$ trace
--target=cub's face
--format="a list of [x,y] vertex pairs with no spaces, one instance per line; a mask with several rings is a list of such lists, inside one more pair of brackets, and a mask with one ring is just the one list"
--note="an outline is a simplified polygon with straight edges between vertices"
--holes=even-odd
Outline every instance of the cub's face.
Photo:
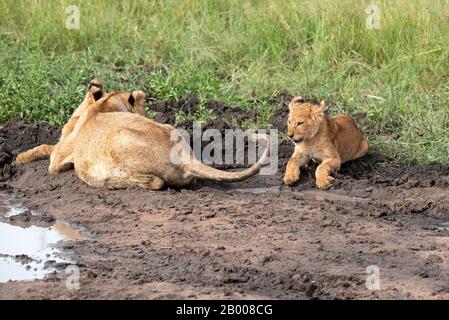
[[323,101],[318,105],[304,102],[302,96],[295,96],[289,104],[289,109],[290,111],[288,119],[288,136],[296,143],[300,143],[305,140],[313,138],[317,133],[324,115],[324,112],[326,108],[324,101]]

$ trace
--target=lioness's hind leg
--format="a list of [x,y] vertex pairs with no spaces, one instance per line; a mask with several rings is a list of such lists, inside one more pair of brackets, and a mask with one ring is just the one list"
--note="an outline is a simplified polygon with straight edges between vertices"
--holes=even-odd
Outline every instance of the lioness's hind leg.
[[55,147],[53,151],[50,156],[50,163],[48,168],[49,174],[57,174],[69,170],[73,167],[73,157],[72,153],[73,147],[71,143],[67,142],[59,142]]
[[54,148],[54,145],[50,145],[44,144],[34,148],[21,153],[17,155],[16,159],[16,163],[21,164],[22,164],[38,160],[45,159],[49,157]]
[[164,181],[160,178],[154,175],[150,174],[135,174],[129,177],[130,181],[134,184],[142,188],[147,189],[154,190],[158,190],[162,189],[164,185]]
[[366,155],[368,151],[368,144],[367,140],[363,139],[362,139],[359,144],[358,149],[354,158],[355,159],[362,157]]

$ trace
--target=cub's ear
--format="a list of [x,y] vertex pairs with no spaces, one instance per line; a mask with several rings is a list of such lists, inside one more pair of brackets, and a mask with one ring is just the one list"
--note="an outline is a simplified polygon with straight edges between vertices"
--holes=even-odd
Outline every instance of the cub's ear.
[[304,103],[305,101],[303,97],[301,96],[297,96],[293,98],[293,101],[296,103]]
[[312,117],[313,117],[314,120],[320,120],[324,117],[324,113],[327,108],[326,104],[324,100],[322,100],[319,105],[319,106],[314,113]]
[[320,109],[319,107],[320,112],[323,112],[327,110],[327,106],[325,101],[323,100],[322,100],[319,105]]
[[305,102],[303,97],[299,95],[294,97],[293,98],[289,104],[289,110],[292,111],[293,105],[303,103]]

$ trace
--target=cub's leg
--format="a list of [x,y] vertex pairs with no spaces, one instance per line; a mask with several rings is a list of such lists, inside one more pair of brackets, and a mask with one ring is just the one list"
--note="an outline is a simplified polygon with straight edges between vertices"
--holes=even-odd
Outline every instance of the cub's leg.
[[21,164],[22,164],[34,161],[48,158],[51,154],[54,148],[54,145],[43,144],[34,148],[21,153],[17,155],[16,159],[16,163]]
[[358,149],[353,159],[356,159],[362,157],[366,155],[368,151],[368,144],[367,140],[363,139],[362,139],[359,144]]
[[316,173],[316,184],[317,188],[322,189],[326,189],[330,187],[334,178],[329,175],[333,172],[337,172],[340,168],[341,164],[341,160],[338,156],[338,158],[328,158],[323,161],[317,168]]
[[300,168],[309,162],[309,158],[303,154],[301,152],[298,148],[295,148],[295,150],[293,154],[289,160],[287,164],[285,173],[283,178],[283,182],[288,185],[292,185],[298,181],[299,181],[300,177]]

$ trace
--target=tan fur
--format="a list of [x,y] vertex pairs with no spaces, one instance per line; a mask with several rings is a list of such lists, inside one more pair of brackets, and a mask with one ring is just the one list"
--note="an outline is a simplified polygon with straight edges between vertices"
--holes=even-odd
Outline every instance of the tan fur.
[[[16,158],[16,163],[21,164],[50,157],[50,162],[49,171],[54,174],[70,169],[73,165],[71,156],[73,145],[73,137],[70,136],[74,129],[81,115],[86,111],[88,94],[80,105],[74,112],[69,120],[63,127],[59,141],[56,145],[50,145],[46,144],[38,146],[34,148],[21,153]],[[113,95],[103,106],[102,112],[131,112],[146,116],[143,105],[144,93],[140,91],[133,91],[132,93],[124,92],[114,92]],[[103,86],[98,80],[94,79],[89,83],[89,88],[95,99],[99,99],[107,94],[103,90]],[[57,154],[52,157],[53,150],[57,150]],[[130,104],[130,95],[132,99]]]
[[295,150],[288,162],[283,180],[285,184],[291,185],[297,182],[300,177],[300,168],[313,160],[317,161],[321,163],[316,170],[316,186],[320,189],[326,189],[330,187],[334,179],[330,174],[339,170],[342,163],[364,156],[368,150],[368,143],[363,137],[362,132],[358,129],[354,120],[349,115],[338,115],[331,118],[325,114],[326,107],[323,100],[319,105],[302,102],[302,97],[298,96],[293,98],[289,105],[290,111],[288,119],[288,134],[295,144]]
[[76,173],[83,181],[92,186],[111,188],[115,189],[136,186],[155,190],[160,189],[165,185],[178,187],[187,185],[192,183],[196,177],[218,181],[239,181],[256,174],[269,153],[269,143],[267,135],[257,135],[257,137],[265,140],[267,146],[261,159],[251,167],[240,172],[227,172],[215,169],[201,163],[193,157],[193,152],[185,142],[178,152],[190,158],[189,162],[178,164],[172,162],[170,155],[174,147],[180,145],[175,141],[171,141],[171,136],[175,128],[169,125],[160,124],[137,114],[122,112],[104,112],[113,94],[107,94],[96,102],[90,89],[85,100],[87,107],[80,117],[69,136],[65,140],[71,143],[64,149],[55,149],[51,155],[52,160],[58,159],[57,164],[62,165],[68,162],[74,163]]

